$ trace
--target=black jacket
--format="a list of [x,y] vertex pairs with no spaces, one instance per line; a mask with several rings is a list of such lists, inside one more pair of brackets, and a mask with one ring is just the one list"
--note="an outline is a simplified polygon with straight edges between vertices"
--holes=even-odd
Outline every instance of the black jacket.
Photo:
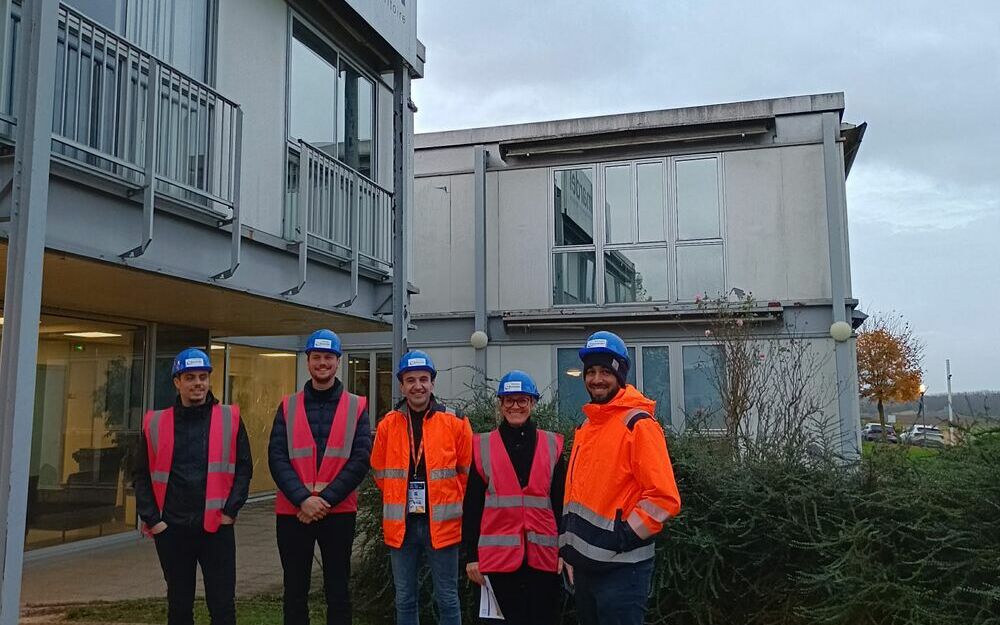
[[[474,465],[470,471],[463,506],[463,525],[462,534],[465,557],[470,561],[475,561],[483,513],[487,485]],[[530,418],[521,428],[510,426],[504,419],[498,428],[503,442],[522,488],[528,483],[536,445],[536,426]],[[566,476],[566,461],[561,455],[554,468],[550,492],[552,507],[558,527],[561,520]]]
[[[372,441],[370,423],[367,408],[361,414],[356,430],[350,457],[345,465],[335,478],[319,495],[332,506],[337,505],[359,486],[368,472]],[[294,469],[288,456],[287,431],[283,407],[280,403],[276,412],[269,443],[269,468],[275,484],[294,505],[299,506],[311,495]],[[324,391],[315,391],[310,379],[304,386],[306,415],[318,451],[316,455],[317,471],[322,462],[323,454],[332,426],[334,414],[343,393],[343,384],[338,378],[333,387]]]
[[[137,511],[141,520],[151,527],[162,520],[169,525],[203,526],[206,494],[210,413],[213,405],[220,402],[210,393],[206,402],[202,406],[183,407],[178,396],[174,406],[174,450],[162,516],[154,498],[150,476],[147,444],[144,431],[140,435],[133,476]],[[253,468],[250,445],[245,427],[241,419],[237,440],[237,458],[235,480],[223,510],[226,515],[235,518],[247,499]]]

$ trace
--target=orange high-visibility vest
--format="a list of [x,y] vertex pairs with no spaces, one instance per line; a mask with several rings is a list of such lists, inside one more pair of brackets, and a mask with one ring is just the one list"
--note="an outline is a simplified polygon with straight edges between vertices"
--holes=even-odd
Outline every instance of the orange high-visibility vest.
[[[316,445],[308,422],[303,391],[283,397],[282,404],[285,419],[289,461],[305,486],[314,496],[319,494],[336,476],[343,469],[351,455],[357,425],[367,405],[367,398],[344,391],[340,396],[318,472],[317,473]],[[275,507],[276,515],[295,515],[300,510],[279,489],[276,496]],[[357,491],[355,490],[328,511],[335,513],[357,511]]]
[[[205,512],[203,526],[207,532],[216,532],[220,525],[224,507],[234,483],[237,457],[237,440],[240,423],[239,406],[216,404],[211,409],[209,432]],[[150,474],[154,498],[162,514],[172,464],[174,445],[174,411],[172,407],[164,410],[147,412],[144,417],[143,430],[146,440]],[[147,534],[150,528],[145,527]]]
[[478,434],[473,448],[475,465],[487,486],[478,549],[479,570],[484,573],[500,573],[517,571],[526,559],[529,567],[543,571],[556,573],[558,558],[558,530],[551,502],[550,491],[552,476],[563,446],[563,436],[537,429],[535,449],[527,485],[523,489],[498,430],[494,430],[488,434]]
[[[438,550],[460,542],[463,500],[472,456],[472,432],[468,419],[449,412],[435,411],[432,407],[422,423],[422,436],[427,477],[426,491],[432,547]],[[411,453],[408,414],[394,410],[387,414],[378,424],[371,460],[375,481],[383,496],[383,524],[384,541],[389,547],[398,548],[402,545],[406,527],[407,494]]]
[[[655,546],[650,539],[662,529],[665,522],[680,512],[680,501],[662,427],[655,418],[655,402],[646,398],[631,385],[627,385],[607,404],[588,403],[582,407],[587,419],[576,431],[567,473],[560,555],[570,564],[594,569],[643,561],[654,557]],[[641,542],[623,551],[617,548],[622,524],[627,524]]]

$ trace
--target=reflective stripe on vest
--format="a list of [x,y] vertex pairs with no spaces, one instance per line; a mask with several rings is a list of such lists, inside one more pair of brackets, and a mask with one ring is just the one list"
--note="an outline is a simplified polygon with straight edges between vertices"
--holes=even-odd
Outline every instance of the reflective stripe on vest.
[[[300,391],[284,398],[282,404],[285,417],[288,456],[293,468],[305,486],[313,495],[317,495],[333,481],[346,464],[351,454],[359,420],[367,405],[367,399],[346,391],[342,392],[333,415],[331,427],[318,471],[317,467],[316,446],[306,413],[304,392]],[[290,515],[297,514],[298,508],[279,490],[276,495],[275,510],[277,514]],[[353,512],[357,510],[357,494],[355,490],[329,511],[334,512]]]
[[527,485],[522,488],[498,431],[477,435],[474,446],[476,467],[487,485],[478,551],[480,570],[484,572],[511,572],[517,570],[525,560],[530,567],[540,570],[556,572],[558,557],[558,541],[556,520],[552,510],[550,491],[552,476],[562,448],[562,438],[557,434],[537,429],[534,455]]
[[[216,404],[211,409],[210,416],[206,484],[206,497],[203,527],[207,532],[216,532],[221,523],[222,512],[232,488],[235,477],[237,450],[237,439],[240,420],[238,406]],[[147,442],[147,451],[154,497],[159,510],[163,512],[172,463],[174,447],[174,412],[172,407],[164,410],[146,412],[143,429]]]

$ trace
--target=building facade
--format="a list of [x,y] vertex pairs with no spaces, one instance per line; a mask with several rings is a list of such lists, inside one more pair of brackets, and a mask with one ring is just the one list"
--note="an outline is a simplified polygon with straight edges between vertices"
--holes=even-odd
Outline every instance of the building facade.
[[[409,345],[429,351],[440,371],[436,391],[444,398],[468,397],[475,385],[516,368],[529,372],[566,419],[578,420],[585,397],[577,351],[589,333],[603,328],[624,337],[634,358],[630,381],[658,403],[658,418],[679,430],[695,416],[705,417],[709,427],[721,427],[720,392],[712,377],[718,346],[705,334],[719,314],[711,301],[753,296],[759,321],[753,333],[776,340],[799,339],[820,355],[825,417],[835,422],[846,454],[857,443],[858,422],[857,383],[853,337],[839,343],[830,336],[833,322],[857,323],[851,291],[844,187],[865,127],[843,122],[844,94],[837,93],[417,135],[412,239],[419,252],[411,277],[420,292],[412,298],[413,322]],[[350,336],[350,364],[364,369],[388,352],[388,335]],[[478,330],[488,334],[488,346],[476,350],[469,337]]]
[[[34,388],[4,388],[33,399],[28,450],[22,457],[15,418],[5,414],[2,518],[7,554],[20,539],[10,532],[21,514],[27,551],[137,530],[129,467],[145,411],[172,405],[171,358],[183,347],[211,349],[214,393],[221,399],[241,405],[256,460],[252,492],[273,492],[266,461],[267,439],[276,404],[306,378],[297,338],[319,327],[362,333],[391,329],[396,276],[404,274],[402,229],[392,223],[403,216],[412,178],[412,111],[409,81],[422,75],[424,51],[416,36],[416,0],[285,1],[281,0],[2,0],[0,116],[0,240],[0,273],[6,276],[0,332],[26,310],[23,284],[13,270],[18,264],[15,223],[30,210],[21,189],[29,187],[22,160],[32,139],[23,136],[34,120],[51,120],[51,137],[38,135],[48,163],[37,358],[19,360],[8,342],[2,375],[34,371]],[[17,496],[18,473],[28,469],[24,503]],[[4,598],[12,582],[13,570],[4,570]]]

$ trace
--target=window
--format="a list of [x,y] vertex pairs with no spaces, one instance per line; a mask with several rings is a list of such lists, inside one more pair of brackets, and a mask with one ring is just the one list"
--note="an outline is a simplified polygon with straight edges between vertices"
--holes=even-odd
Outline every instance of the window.
[[671,415],[672,409],[670,389],[670,370],[669,347],[665,346],[642,347],[642,392],[650,399],[656,401],[656,417],[661,423],[668,424],[672,422]]
[[324,152],[369,178],[375,178],[376,99],[375,82],[347,60],[322,38],[301,22],[295,20],[292,31],[291,54],[289,61],[289,89],[288,134],[291,141],[301,140]]
[[344,355],[342,360],[347,366],[343,379],[348,391],[368,398],[368,411],[374,427],[376,421],[392,409],[392,395],[395,379],[391,353],[383,352],[353,352]]
[[714,346],[683,346],[684,411],[687,424],[703,429],[722,429],[725,425],[725,416],[722,411],[722,403],[718,375],[718,359],[722,357],[720,350]]
[[[712,155],[604,164],[553,170],[554,243],[553,248],[553,305],[617,304],[695,300],[698,295],[712,296],[725,290],[720,190],[720,157]],[[590,277],[595,273],[604,278],[595,282]],[[595,217],[594,205],[604,207]]]

